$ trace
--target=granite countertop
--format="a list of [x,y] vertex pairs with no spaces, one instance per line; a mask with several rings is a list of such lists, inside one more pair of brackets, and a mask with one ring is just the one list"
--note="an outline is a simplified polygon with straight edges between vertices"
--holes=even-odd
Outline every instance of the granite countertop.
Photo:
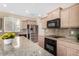
[[59,41],[59,40],[69,42],[70,43],[79,45],[79,43],[76,38],[71,38],[67,37],[55,38],[50,36],[46,36],[46,38],[48,38]]
[[0,55],[5,56],[54,56],[51,54],[50,53],[39,46],[38,43],[34,43],[26,38],[24,37],[20,37],[20,47],[18,48],[16,48],[10,51],[6,52],[0,49]]

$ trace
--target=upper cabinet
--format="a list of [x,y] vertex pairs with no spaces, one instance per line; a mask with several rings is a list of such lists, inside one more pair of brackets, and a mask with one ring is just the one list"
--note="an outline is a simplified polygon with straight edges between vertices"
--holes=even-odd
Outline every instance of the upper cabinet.
[[62,8],[61,9],[60,7],[56,9],[51,12],[49,12],[47,16],[43,18],[42,17],[41,23],[42,21],[42,26],[43,28],[47,28],[47,21],[52,20],[58,18],[62,17],[61,16],[61,12]]
[[21,23],[21,29],[27,29],[27,25],[29,24],[30,25],[37,25],[36,21],[34,20],[22,20]]
[[49,11],[47,18],[48,16],[48,20],[52,20],[58,18],[60,18],[61,14],[62,7],[61,9],[60,7],[56,9],[50,12]]
[[41,27],[46,28],[47,28],[47,21],[53,20],[57,18],[60,18],[60,28],[79,28],[79,4],[75,4],[75,5],[69,7],[65,9],[59,8],[56,9],[49,13],[48,14],[46,17],[42,18],[42,24],[43,26]]
[[79,3],[78,5],[72,6],[70,9],[69,17],[69,21],[70,25],[68,25],[72,28],[79,28]]
[[61,15],[61,28],[79,28],[79,4],[72,6],[66,9],[62,10]]
[[68,28],[69,26],[69,11],[71,10],[67,9],[64,9],[66,10],[62,10],[61,15],[61,28]]

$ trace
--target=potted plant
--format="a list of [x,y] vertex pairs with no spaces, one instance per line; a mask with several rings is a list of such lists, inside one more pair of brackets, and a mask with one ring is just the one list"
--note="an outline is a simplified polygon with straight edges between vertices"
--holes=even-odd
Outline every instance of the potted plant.
[[15,33],[11,32],[9,32],[2,34],[0,37],[0,39],[2,39],[4,43],[4,50],[7,46],[8,49],[11,45],[12,47],[13,40],[15,37]]

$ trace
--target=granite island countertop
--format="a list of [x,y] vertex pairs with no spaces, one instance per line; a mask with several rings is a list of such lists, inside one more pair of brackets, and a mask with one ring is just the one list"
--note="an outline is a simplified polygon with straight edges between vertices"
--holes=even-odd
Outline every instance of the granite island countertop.
[[33,42],[24,37],[20,37],[20,47],[18,48],[16,48],[10,51],[6,52],[0,49],[0,55],[3,56],[54,56],[51,54],[47,51],[40,47],[37,43],[33,43]]

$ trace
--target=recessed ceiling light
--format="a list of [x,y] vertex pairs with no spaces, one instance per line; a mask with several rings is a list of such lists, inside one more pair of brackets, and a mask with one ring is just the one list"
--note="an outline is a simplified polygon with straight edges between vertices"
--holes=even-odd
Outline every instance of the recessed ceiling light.
[[3,4],[2,3],[3,7],[7,7],[7,4]]
[[28,14],[29,14],[31,13],[27,10],[24,11]]
[[39,14],[38,16],[40,17],[43,16]]

